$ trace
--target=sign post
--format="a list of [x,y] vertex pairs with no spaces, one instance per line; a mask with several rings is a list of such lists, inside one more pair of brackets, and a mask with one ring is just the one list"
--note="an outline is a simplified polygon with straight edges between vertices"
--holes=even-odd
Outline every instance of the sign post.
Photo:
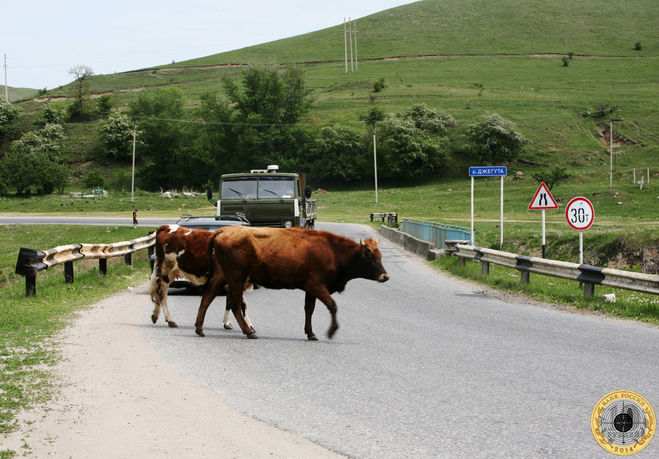
[[591,226],[594,220],[594,208],[591,202],[586,197],[575,197],[567,204],[565,214],[567,222],[571,227],[579,231],[580,256],[579,263],[583,265],[583,232]]
[[546,250],[545,209],[557,209],[558,205],[551,194],[544,182],[541,182],[528,208],[531,210],[542,210],[542,258],[545,258],[546,254]]
[[471,245],[475,245],[474,216],[474,177],[501,177],[500,217],[500,249],[502,249],[503,241],[503,204],[504,178],[507,174],[507,166],[485,166],[483,167],[469,167],[469,175],[471,178]]

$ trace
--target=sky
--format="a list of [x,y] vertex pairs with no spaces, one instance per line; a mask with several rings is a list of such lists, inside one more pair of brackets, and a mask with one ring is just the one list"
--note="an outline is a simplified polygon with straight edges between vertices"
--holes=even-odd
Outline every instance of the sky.
[[[84,65],[92,68],[95,74],[108,74],[182,61],[259,44],[306,33],[343,23],[344,16],[356,19],[384,10],[413,2],[390,0],[215,0],[114,0],[101,2],[86,0],[0,0],[0,52],[7,55],[7,84],[12,87],[53,89],[74,79],[67,71],[77,65]],[[0,84],[6,84],[3,71]]]

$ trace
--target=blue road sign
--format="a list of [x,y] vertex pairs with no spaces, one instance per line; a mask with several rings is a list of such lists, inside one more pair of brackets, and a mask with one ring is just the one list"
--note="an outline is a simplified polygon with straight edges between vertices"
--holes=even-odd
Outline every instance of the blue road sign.
[[507,176],[507,166],[486,166],[484,167],[469,167],[469,176],[474,177],[501,176]]

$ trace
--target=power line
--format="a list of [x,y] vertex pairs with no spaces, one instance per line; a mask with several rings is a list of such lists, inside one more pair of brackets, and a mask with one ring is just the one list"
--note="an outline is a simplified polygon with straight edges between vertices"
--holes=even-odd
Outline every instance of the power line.
[[211,121],[195,120],[173,119],[135,115],[133,118],[148,120],[183,123],[205,125],[231,126],[254,127],[271,127],[276,126],[280,127],[291,126],[327,126],[338,125],[361,124],[379,122],[377,121],[364,120],[360,121],[343,121],[320,123],[311,122],[303,123],[257,123],[235,122],[223,122]]

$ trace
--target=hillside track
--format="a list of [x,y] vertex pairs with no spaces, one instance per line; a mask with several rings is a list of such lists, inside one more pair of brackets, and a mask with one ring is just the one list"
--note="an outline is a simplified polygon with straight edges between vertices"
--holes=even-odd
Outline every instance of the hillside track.
[[[360,58],[359,62],[399,61],[404,60],[420,60],[440,58],[483,57],[528,57],[551,58],[568,55],[570,53],[550,52],[537,52],[533,53],[472,53],[405,55],[369,58]],[[247,68],[254,64],[233,62],[232,63],[201,65],[197,66],[174,66],[158,67],[160,66],[115,73],[118,75],[157,71],[162,72],[192,71],[199,70],[234,68]],[[652,56],[599,55],[589,54],[580,54],[572,53],[572,57],[600,59],[636,59],[651,58]],[[75,98],[67,96],[53,96],[41,97],[37,96],[33,98],[18,100],[13,103],[21,104],[32,100],[36,102],[69,101]],[[118,89],[118,93],[137,92],[151,88],[172,86],[171,82],[162,84],[144,85]],[[284,66],[290,64],[306,66],[343,63],[343,60],[319,60],[315,61],[303,61],[279,64]],[[98,98],[104,95],[111,95],[116,91],[91,92],[89,98]],[[214,78],[204,78],[200,80],[193,79],[177,82],[176,85],[205,80],[210,80]]]
[[[194,320],[199,301],[197,296],[173,295],[168,303],[180,328],[150,324],[150,308],[143,309],[139,326],[146,341],[159,351],[160,358],[192,380],[215,391],[238,410],[338,452],[355,457],[535,457],[549,455],[560,457],[602,457],[606,455],[594,441],[588,424],[592,410],[599,398],[618,388],[637,391],[659,408],[659,361],[659,328],[587,313],[575,313],[488,290],[434,271],[419,258],[382,239],[383,264],[392,278],[386,285],[364,280],[351,281],[343,294],[335,294],[340,328],[332,341],[323,336],[329,324],[329,315],[322,304],[317,305],[313,323],[320,342],[308,342],[304,335],[303,292],[257,289],[246,293],[250,316],[261,339],[247,341],[240,332],[221,329],[223,298],[215,301],[206,317],[206,339],[194,336]],[[367,226],[325,223],[317,226],[360,240],[374,235]],[[643,451],[649,457],[659,455],[657,440]]]

